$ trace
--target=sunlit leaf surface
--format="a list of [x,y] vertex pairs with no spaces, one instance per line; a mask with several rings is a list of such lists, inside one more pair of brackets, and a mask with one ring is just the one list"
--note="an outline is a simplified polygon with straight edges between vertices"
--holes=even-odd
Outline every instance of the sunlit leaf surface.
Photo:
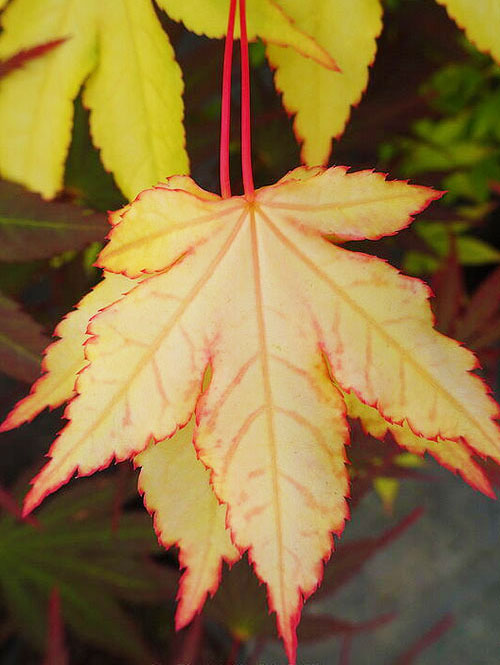
[[[220,198],[199,189],[189,178],[179,177],[146,192],[112,217],[113,230],[98,262],[105,272],[124,274],[126,296],[106,295],[88,327],[84,362],[89,366],[76,379],[76,395],[65,413],[70,421],[50,450],[51,460],[35,480],[24,509],[28,512],[76,472],[85,475],[118,460],[136,456],[154,441],[163,441],[185,425],[196,411],[193,441],[200,460],[210,471],[210,480],[217,498],[227,506],[227,525],[237,549],[247,551],[258,575],[268,585],[270,605],[292,661],[296,645],[295,633],[303,600],[315,590],[332,547],[331,532],[341,533],[347,514],[348,477],[344,466],[344,446],[348,439],[345,394],[354,394],[383,421],[402,428],[396,439],[412,453],[430,449],[429,440],[436,439],[440,462],[460,471],[469,482],[489,492],[479,473],[474,478],[469,449],[500,460],[497,409],[479,378],[470,373],[476,362],[471,353],[433,330],[427,289],[420,281],[408,278],[375,257],[350,252],[324,239],[325,235],[347,240],[394,234],[440,194],[368,171],[350,174],[343,167],[325,170],[300,168],[251,197]],[[171,523],[159,537],[182,547],[181,535]],[[151,510],[160,504],[152,476]],[[191,447],[191,435],[175,444]],[[74,338],[81,350],[82,325]],[[215,577],[200,590],[213,591]],[[14,411],[2,428],[13,427]],[[208,371],[210,378],[206,389],[201,388]]]

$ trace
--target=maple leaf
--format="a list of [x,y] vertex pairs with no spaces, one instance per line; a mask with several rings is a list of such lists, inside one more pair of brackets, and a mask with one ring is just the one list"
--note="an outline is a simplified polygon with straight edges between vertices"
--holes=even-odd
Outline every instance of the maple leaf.
[[[2,14],[3,31],[0,40],[0,56],[4,57],[44,41],[66,38],[65,42],[56,49],[12,74],[3,82],[0,97],[0,122],[5,130],[0,153],[0,169],[6,178],[20,182],[50,199],[62,188],[65,159],[70,142],[74,99],[85,82],[84,101],[91,110],[91,128],[96,145],[100,148],[104,166],[114,172],[117,183],[128,197],[134,196],[143,188],[174,172],[187,172],[188,160],[184,145],[182,90],[182,77],[167,36],[160,26],[151,2],[144,0],[123,0],[72,2],[65,0],[46,0],[34,3],[29,0],[14,0]],[[146,38],[137,40],[138,32]]]
[[351,106],[359,102],[368,82],[368,70],[375,57],[376,40],[382,29],[382,7],[379,0],[338,0],[333,3],[326,0],[317,0],[313,11],[310,5],[299,0],[288,0],[282,4],[296,21],[316,39],[332,56],[341,70],[335,71],[320,66],[315,62],[288,48],[269,44],[266,50],[268,59],[275,72],[275,83],[277,90],[283,92],[283,103],[288,112],[295,114],[294,129],[297,139],[303,143],[301,155],[302,161],[309,165],[325,164],[328,160],[332,139],[341,135],[349,118]]
[[[123,604],[151,601],[159,603],[173,593],[176,577],[150,560],[148,555],[160,552],[147,520],[139,512],[125,511],[115,529],[111,529],[110,518],[118,500],[116,478],[97,476],[82,483],[76,483],[42,507],[34,519],[19,523],[15,509],[17,501],[2,489],[1,505],[11,514],[3,514],[0,519],[0,536],[3,557],[0,579],[2,598],[9,615],[15,618],[26,639],[39,649],[45,642],[45,627],[50,616],[47,610],[47,602],[52,588],[56,587],[60,590],[65,622],[78,639],[116,656],[124,662],[143,664],[154,662],[154,657],[141,635],[133,618]],[[134,495],[134,479],[129,476],[130,481],[122,485],[124,502]],[[13,488],[14,496],[25,493],[24,478]]]
[[[91,309],[99,309],[99,292],[109,280],[127,280],[126,295],[120,299],[119,289],[101,303],[102,310],[91,319],[85,349],[87,368],[78,375],[75,397],[65,413],[69,423],[50,450],[50,461],[37,477],[24,505],[27,513],[74,474],[86,475],[117,460],[136,456],[154,441],[163,441],[188,422],[196,409],[195,447],[201,460],[211,471],[211,482],[217,498],[227,506],[227,523],[239,551],[248,550],[258,576],[268,584],[270,602],[291,661],[295,651],[295,632],[303,600],[314,591],[321,577],[322,563],[332,550],[331,532],[341,533],[348,512],[345,499],[348,489],[343,446],[348,442],[345,396],[355,394],[384,421],[402,429],[399,442],[409,449],[408,437],[457,441],[460,449],[500,459],[500,437],[496,423],[497,409],[479,378],[468,372],[476,365],[472,354],[433,329],[427,289],[420,281],[405,277],[379,259],[340,248],[323,237],[330,234],[344,241],[393,234],[410,223],[412,215],[440,195],[432,190],[392,180],[371,171],[349,173],[342,166],[329,169],[296,169],[276,184],[259,190],[252,196],[222,198],[199,189],[189,177],[174,178],[144,193],[112,217],[110,240],[98,259],[107,277],[96,291]],[[5,431],[19,422],[17,408],[2,427]],[[202,391],[202,381],[209,367],[212,373],[208,387]],[[179,537],[173,528],[168,544]]]

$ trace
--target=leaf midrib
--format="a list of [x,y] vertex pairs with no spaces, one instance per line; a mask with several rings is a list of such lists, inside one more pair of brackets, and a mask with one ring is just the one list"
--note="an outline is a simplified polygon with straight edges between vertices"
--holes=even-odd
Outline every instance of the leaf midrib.
[[271,457],[271,474],[273,490],[273,499],[276,527],[279,580],[279,589],[282,612],[286,612],[284,569],[283,561],[284,555],[283,530],[281,516],[281,500],[279,488],[277,464],[277,450],[273,411],[274,403],[271,384],[267,343],[267,335],[265,322],[258,240],[255,215],[255,210],[252,206],[250,210],[250,222],[252,246],[252,256],[256,309],[257,317],[259,353],[261,360],[262,374],[264,389],[265,410],[268,430],[268,439]]
[[[128,0],[123,0],[124,12],[126,19],[134,56],[135,64],[136,77],[139,81],[139,85],[135,88],[140,91],[140,97],[142,101],[143,111],[143,116],[148,119],[146,124],[149,149],[148,153],[151,157],[153,163],[154,171],[152,181],[158,176],[155,175],[161,172],[161,157],[159,153],[159,149],[153,137],[153,128],[155,123],[151,121],[151,117],[149,113],[149,104],[147,103],[146,82],[146,77],[143,73],[142,63],[140,58],[135,35],[134,24],[128,3]],[[110,0],[102,0],[101,1],[107,2]],[[152,7],[148,7],[147,10],[152,9]],[[110,29],[106,27],[103,29]]]

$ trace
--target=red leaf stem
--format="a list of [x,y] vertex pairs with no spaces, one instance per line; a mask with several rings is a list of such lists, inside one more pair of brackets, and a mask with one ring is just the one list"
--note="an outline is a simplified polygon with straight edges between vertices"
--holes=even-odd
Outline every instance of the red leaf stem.
[[241,40],[240,44],[241,52],[241,146],[242,171],[245,196],[249,199],[252,199],[254,195],[254,185],[252,167],[251,144],[250,107],[250,92],[249,69],[248,42],[246,24],[246,11],[245,0],[239,0],[239,8]]
[[231,190],[229,164],[230,120],[231,92],[232,59],[233,55],[234,28],[236,4],[237,0],[230,0],[228,23],[224,54],[222,96],[221,125],[220,148],[220,179],[221,197],[226,198],[231,197]]
[[350,665],[351,659],[352,635],[346,635],[342,641],[341,650],[339,658],[339,665]]
[[241,640],[237,637],[234,637],[232,644],[230,653],[227,661],[227,665],[236,665],[236,659],[237,659],[241,644]]
[[43,665],[68,665],[68,654],[65,646],[63,621],[61,609],[61,601],[58,589],[54,588],[51,593],[49,602],[48,615],[48,625],[47,646],[45,659]]
[[454,622],[454,617],[450,614],[446,615],[432,627],[406,651],[395,661],[394,665],[412,665],[421,653],[440,638],[447,631],[451,628]]

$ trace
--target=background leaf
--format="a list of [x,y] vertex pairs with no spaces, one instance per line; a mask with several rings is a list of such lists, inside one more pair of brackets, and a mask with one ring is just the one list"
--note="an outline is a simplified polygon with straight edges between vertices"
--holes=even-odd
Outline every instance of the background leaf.
[[[116,182],[127,198],[132,199],[142,190],[171,175],[187,173],[189,169],[183,122],[184,108],[182,98],[183,86],[182,75],[169,39],[159,23],[150,0],[108,0],[99,4],[98,17],[98,37],[99,63],[87,82],[83,97],[84,103],[91,111],[90,119],[92,136],[96,146],[100,148],[103,165],[113,172]],[[108,30],[111,24],[115,30]],[[116,31],[121,35],[117,40]]]
[[0,173],[7,179],[22,183],[50,199],[62,188],[65,160],[70,142],[74,100],[83,82],[95,65],[96,57],[94,0],[88,0],[84,3],[69,3],[64,0],[48,0],[34,3],[29,0],[17,0],[7,6],[1,16],[3,31],[0,37],[0,57],[7,58],[20,50],[53,40],[66,39],[59,47],[31,62],[25,67],[12,73],[2,81],[0,100],[0,124],[2,128],[2,141],[0,145]]
[[49,339],[42,333],[42,327],[27,314],[21,310],[21,306],[0,293],[0,358],[2,371],[18,379],[29,383],[35,380],[40,372],[41,354]]
[[18,185],[0,180],[0,261],[27,261],[51,257],[69,250],[78,250],[95,241],[103,241],[109,227],[104,214],[93,212],[70,203],[56,201],[48,203],[38,195],[30,192]]
[[283,95],[283,103],[288,112],[295,114],[294,129],[298,140],[303,143],[301,155],[303,162],[309,165],[325,164],[329,158],[332,138],[341,136],[349,117],[352,106],[359,102],[368,82],[368,69],[375,56],[377,38],[382,28],[380,0],[316,0],[313,10],[310,3],[299,0],[288,0],[280,5],[331,54],[342,71],[332,71],[288,48],[267,44],[267,54],[271,65],[275,70],[275,85]]
[[467,0],[436,0],[445,6],[449,14],[466,33],[467,37],[480,49],[489,52],[500,63],[500,43],[498,37],[500,30],[500,6],[496,0],[474,0],[472,3]]
[[[12,616],[35,645],[42,648],[47,631],[45,607],[55,586],[59,589],[63,619],[79,638],[101,647],[111,653],[120,654],[126,662],[138,663],[153,662],[153,657],[138,628],[122,604],[124,600],[135,603],[161,599],[174,580],[149,557],[158,548],[148,520],[144,513],[126,512],[122,514],[118,528],[113,531],[111,517],[116,485],[112,477],[100,477],[78,483],[54,498],[37,515],[38,527],[16,523],[9,514],[0,519],[0,537],[2,544],[0,555],[0,590]],[[130,479],[125,497],[130,495]]]

